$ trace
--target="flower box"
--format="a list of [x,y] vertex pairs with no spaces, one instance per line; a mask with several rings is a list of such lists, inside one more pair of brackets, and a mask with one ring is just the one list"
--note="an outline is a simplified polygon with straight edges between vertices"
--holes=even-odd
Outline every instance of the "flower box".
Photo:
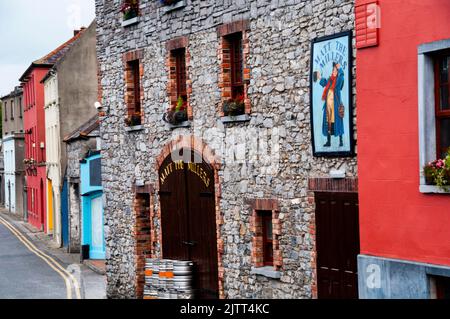
[[227,101],[223,103],[223,112],[225,116],[235,116],[244,115],[245,113],[245,105],[242,98],[238,98],[236,99]]
[[424,175],[426,185],[431,186],[435,186],[444,192],[450,192],[450,150],[449,150],[445,159],[438,159],[429,163],[423,167],[423,177]]
[[138,0],[124,0],[120,11],[122,12],[123,16],[123,22],[126,22],[121,25],[125,26],[137,23],[138,21],[139,12],[139,4]]

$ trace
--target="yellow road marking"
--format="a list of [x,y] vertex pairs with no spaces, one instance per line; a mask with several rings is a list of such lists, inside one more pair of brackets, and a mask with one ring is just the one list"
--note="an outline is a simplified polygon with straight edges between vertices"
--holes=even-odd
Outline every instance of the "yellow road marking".
[[76,298],[81,299],[80,287],[78,282],[75,277],[70,273],[51,257],[41,251],[15,228],[15,227],[1,217],[0,218],[0,222],[14,234],[28,249],[39,257],[43,260],[64,279],[66,286],[67,295],[67,299],[72,299],[72,282],[75,289]]

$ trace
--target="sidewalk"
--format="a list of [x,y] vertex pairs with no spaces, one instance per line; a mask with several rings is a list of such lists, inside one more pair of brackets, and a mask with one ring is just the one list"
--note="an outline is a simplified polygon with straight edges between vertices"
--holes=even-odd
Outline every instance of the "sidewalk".
[[61,248],[53,241],[51,237],[36,229],[32,226],[19,219],[17,215],[9,214],[2,206],[0,209],[0,216],[7,220],[10,223],[25,236],[40,250],[56,259],[62,266],[71,269],[79,270],[81,294],[83,299],[106,299],[106,276],[95,272],[85,265],[80,263],[80,254],[68,254],[66,248]]

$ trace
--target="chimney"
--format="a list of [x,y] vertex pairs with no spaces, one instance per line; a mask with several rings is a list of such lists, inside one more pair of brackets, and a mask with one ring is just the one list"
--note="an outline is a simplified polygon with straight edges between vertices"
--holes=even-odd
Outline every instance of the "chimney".
[[84,31],[85,29],[86,31],[86,27],[81,27],[80,30],[74,30],[74,36],[78,35],[79,33]]

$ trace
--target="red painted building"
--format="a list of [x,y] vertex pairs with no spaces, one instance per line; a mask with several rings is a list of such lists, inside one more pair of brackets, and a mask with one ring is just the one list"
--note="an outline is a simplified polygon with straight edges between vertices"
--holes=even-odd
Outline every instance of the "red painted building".
[[38,63],[34,62],[21,78],[24,91],[24,120],[25,142],[26,179],[27,189],[27,214],[29,223],[39,229],[42,229],[47,232],[46,209],[46,177],[45,154],[45,129],[44,106],[44,87],[40,82],[47,72],[51,65],[43,63]]
[[46,206],[46,196],[47,186],[46,179],[45,138],[44,86],[41,81],[50,69],[67,51],[72,43],[81,35],[77,33],[74,37],[59,47],[42,58],[33,62],[24,73],[20,79],[23,87],[24,95],[24,121],[25,143],[25,158],[27,198],[27,216],[28,222],[37,228],[49,233],[49,222],[47,219]]
[[450,146],[450,2],[446,0],[407,1],[401,0],[382,0],[376,1],[356,0],[357,89],[358,168],[359,176],[361,254],[358,261],[360,298],[420,298],[449,297],[450,277],[450,194],[426,184],[422,169],[425,164],[443,156],[444,149]]

